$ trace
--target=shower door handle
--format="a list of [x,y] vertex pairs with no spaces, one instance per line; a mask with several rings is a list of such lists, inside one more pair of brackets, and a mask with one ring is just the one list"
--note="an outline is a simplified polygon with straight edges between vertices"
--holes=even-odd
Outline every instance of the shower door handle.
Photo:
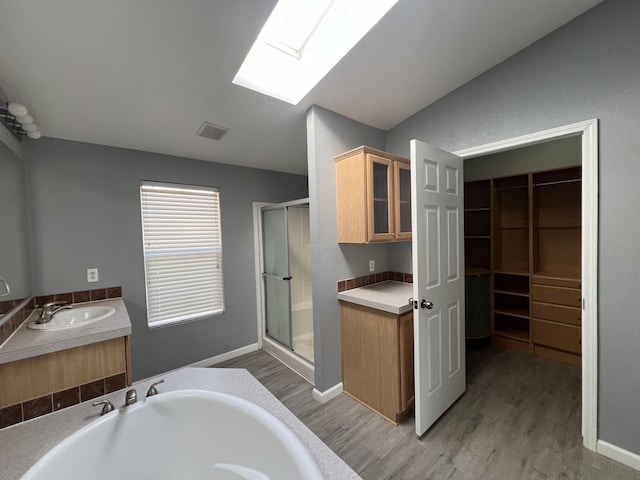
[[266,277],[274,279],[286,281],[290,281],[292,278],[292,276],[283,277],[270,274],[266,273],[263,272],[261,276]]

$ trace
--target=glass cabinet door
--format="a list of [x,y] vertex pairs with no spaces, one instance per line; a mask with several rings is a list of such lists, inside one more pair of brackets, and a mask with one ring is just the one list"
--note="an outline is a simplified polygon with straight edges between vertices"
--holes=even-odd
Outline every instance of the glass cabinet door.
[[411,239],[411,176],[409,164],[396,161],[394,164],[395,190],[395,240],[407,239]]
[[368,155],[367,172],[368,182],[367,191],[369,207],[368,212],[368,241],[381,241],[393,239],[393,227],[392,190],[393,161],[371,154]]

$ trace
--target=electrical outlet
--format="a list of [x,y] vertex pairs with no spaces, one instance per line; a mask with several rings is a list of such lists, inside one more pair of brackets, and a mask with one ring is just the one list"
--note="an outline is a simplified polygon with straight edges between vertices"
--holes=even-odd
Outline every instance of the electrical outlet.
[[375,262],[374,260],[370,260],[369,263],[369,270],[370,272],[374,272],[375,270]]
[[97,282],[99,278],[98,273],[98,268],[89,268],[91,269],[87,269],[87,281],[91,283],[92,282]]

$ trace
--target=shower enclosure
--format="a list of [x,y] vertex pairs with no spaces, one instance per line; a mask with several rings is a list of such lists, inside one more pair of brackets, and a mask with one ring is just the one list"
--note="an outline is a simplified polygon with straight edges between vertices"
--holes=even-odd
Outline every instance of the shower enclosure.
[[[312,366],[314,359],[310,248],[310,232],[308,199],[296,201],[261,208],[262,232],[262,251],[263,261],[262,278],[266,344],[269,340],[274,341],[288,353],[301,357]],[[280,356],[281,360],[288,362]]]

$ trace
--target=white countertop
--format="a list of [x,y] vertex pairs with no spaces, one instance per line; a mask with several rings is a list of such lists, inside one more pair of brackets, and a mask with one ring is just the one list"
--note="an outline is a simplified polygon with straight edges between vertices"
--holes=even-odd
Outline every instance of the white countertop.
[[356,304],[395,314],[401,314],[409,311],[411,307],[408,303],[408,299],[413,296],[413,284],[391,281],[387,281],[367,286],[344,291],[337,294],[339,300]]
[[28,323],[37,319],[38,314],[34,311],[26,321],[0,347],[0,364],[32,357],[120,337],[131,335],[131,323],[122,297],[100,301],[77,304],[78,306],[99,305],[111,306],[117,310],[113,315],[103,320],[79,327],[54,331],[33,330],[26,327]]
[[[231,394],[247,400],[267,410],[289,427],[301,440],[313,457],[326,480],[356,480],[361,478],[245,369],[187,368],[158,376],[166,381],[158,387],[159,392],[188,389],[201,389]],[[63,439],[99,416],[100,408],[91,406],[91,402],[104,398],[112,401],[117,408],[124,404],[124,389],[99,398],[0,430],[0,464],[2,468],[0,476],[3,480],[17,480],[40,458]],[[134,384],[141,399],[154,379],[149,379]]]

